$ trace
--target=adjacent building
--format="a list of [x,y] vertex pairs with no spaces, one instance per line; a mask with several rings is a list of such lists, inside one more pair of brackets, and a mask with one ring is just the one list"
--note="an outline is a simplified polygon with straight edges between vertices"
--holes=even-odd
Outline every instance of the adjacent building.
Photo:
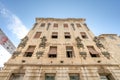
[[12,56],[5,64],[3,69],[0,72],[0,80],[120,80],[120,50],[120,37],[115,34],[100,34],[102,35],[96,37],[90,30],[85,22],[85,19],[81,18],[69,18],[65,19],[53,18],[36,18],[36,22],[33,27],[29,32],[21,41],[21,42]]

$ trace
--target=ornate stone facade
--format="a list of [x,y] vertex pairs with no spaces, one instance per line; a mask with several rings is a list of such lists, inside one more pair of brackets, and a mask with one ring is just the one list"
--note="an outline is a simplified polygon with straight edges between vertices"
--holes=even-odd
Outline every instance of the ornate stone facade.
[[97,37],[95,37],[93,33],[90,31],[85,22],[85,19],[79,18],[80,19],[72,18],[65,19],[47,18],[36,18],[36,22],[34,26],[27,35],[24,39],[23,39],[11,58],[6,62],[4,66],[0,72],[0,80],[120,80],[120,39],[117,35],[111,34],[103,34]]

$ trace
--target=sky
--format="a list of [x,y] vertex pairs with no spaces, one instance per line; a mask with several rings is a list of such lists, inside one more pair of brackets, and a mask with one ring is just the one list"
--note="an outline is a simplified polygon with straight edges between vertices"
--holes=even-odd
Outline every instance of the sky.
[[[101,34],[116,34],[120,35],[120,0],[0,0],[0,27],[8,37],[13,43],[16,47],[20,43],[20,39],[22,39],[28,32],[33,26],[34,22],[35,24],[35,19],[36,17],[49,18],[85,18],[86,20],[86,22],[91,31],[97,36]],[[0,66],[3,66],[4,62],[6,62],[11,56],[5,49],[0,46]]]

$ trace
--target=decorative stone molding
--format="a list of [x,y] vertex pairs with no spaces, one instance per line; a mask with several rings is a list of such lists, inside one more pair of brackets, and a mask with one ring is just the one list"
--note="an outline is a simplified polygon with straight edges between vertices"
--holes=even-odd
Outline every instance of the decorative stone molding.
[[21,52],[22,51],[15,51],[12,56],[12,58],[14,58],[18,56]]
[[110,53],[106,51],[107,52],[102,52],[102,53],[105,57],[110,58]]
[[101,43],[99,38],[98,37],[94,37],[93,41],[96,43],[97,47],[102,48],[104,48],[103,44]]
[[44,52],[42,51],[38,51],[37,53],[36,51],[36,56],[38,59],[42,56]]
[[40,43],[39,47],[41,47],[45,48],[47,39],[46,38],[44,35],[41,39],[41,43]]
[[81,55],[85,60],[87,56],[87,53],[85,52],[79,52],[80,56]]
[[19,43],[18,47],[25,47],[26,44],[28,40],[28,37],[27,36],[22,39],[21,40],[20,45]]
[[83,41],[78,37],[75,39],[77,43],[77,47],[80,48],[84,48],[84,46],[81,41]]

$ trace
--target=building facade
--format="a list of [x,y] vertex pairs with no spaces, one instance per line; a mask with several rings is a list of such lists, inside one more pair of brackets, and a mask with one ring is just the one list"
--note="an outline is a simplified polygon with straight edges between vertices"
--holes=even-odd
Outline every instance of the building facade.
[[[90,31],[85,22],[85,19],[81,18],[69,18],[65,19],[51,18],[36,18],[36,22],[33,27],[30,31],[26,36],[26,37],[21,40],[21,42],[16,50],[13,54],[11,58],[5,63],[4,67],[0,72],[0,80],[120,80],[120,53],[119,55],[120,49],[119,51],[120,43],[120,39],[117,35],[113,34],[103,34],[97,37]],[[111,36],[116,39],[115,40],[111,40]]]

